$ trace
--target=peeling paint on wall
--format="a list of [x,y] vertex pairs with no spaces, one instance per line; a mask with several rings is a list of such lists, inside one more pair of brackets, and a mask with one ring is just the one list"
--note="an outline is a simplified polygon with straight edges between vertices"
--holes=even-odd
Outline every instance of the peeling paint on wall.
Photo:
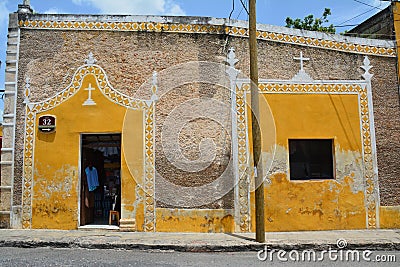
[[351,184],[351,189],[353,193],[364,192],[362,157],[361,153],[356,151],[342,150],[339,146],[335,146],[335,154],[336,180],[341,183],[343,183],[346,177],[350,176],[353,181]]
[[234,219],[232,210],[213,209],[197,210],[175,209],[158,208],[156,209],[157,225],[157,231],[164,232],[192,232],[215,233],[219,233],[234,232]]
[[[353,183],[351,183],[351,188],[353,193],[357,193],[361,191],[364,191],[362,165],[362,158],[361,153],[354,151],[345,151],[340,148],[340,146],[335,146],[334,164],[336,173],[335,180],[340,183],[343,183],[345,178],[349,176],[353,179]],[[280,145],[276,145],[270,149],[271,152],[262,152],[263,163],[266,167],[267,173],[267,178],[272,175],[277,174],[289,174],[289,157],[288,159],[289,152],[284,146]],[[331,190],[334,190],[332,186]],[[268,186],[268,183],[265,185]]]
[[[270,175],[271,183],[265,186],[265,211],[266,231],[290,231],[307,230],[311,229],[316,230],[347,229],[365,229],[365,224],[364,191],[354,193],[352,189],[354,186],[354,181],[351,176],[347,176],[340,182],[333,180],[299,181],[289,181],[285,173],[277,174]],[[255,216],[254,201],[254,191],[251,195],[252,203],[252,212]],[[253,219],[252,223],[253,231],[255,226]]]
[[380,225],[382,229],[400,229],[400,206],[381,206],[380,209]]
[[78,170],[77,166],[63,165],[60,169],[56,170],[51,166],[38,163],[36,164],[35,171],[36,180],[33,189],[34,189],[32,215],[32,224],[33,228],[52,229],[71,229],[76,228],[78,221],[78,208],[76,200],[78,196]]
[[[366,225],[365,196],[364,191],[362,148],[360,129],[360,119],[357,95],[288,95],[266,94],[265,101],[260,101],[260,110],[271,109],[275,121],[276,135],[274,144],[263,145],[262,159],[265,167],[266,179],[264,183],[265,195],[265,217],[266,231],[330,230],[335,229],[365,229]],[[288,139],[333,139],[334,149],[334,179],[308,180],[290,180]],[[261,118],[262,134],[268,138],[271,134],[271,124],[263,122],[269,118]],[[252,218],[255,219],[254,191],[250,194]],[[252,219],[252,230],[255,230],[255,220]]]

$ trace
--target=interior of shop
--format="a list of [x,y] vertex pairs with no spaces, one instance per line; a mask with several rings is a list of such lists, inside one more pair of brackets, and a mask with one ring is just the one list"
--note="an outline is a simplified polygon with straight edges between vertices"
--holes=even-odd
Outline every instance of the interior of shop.
[[91,225],[118,225],[121,209],[121,179],[120,175],[121,163],[121,134],[81,134],[81,199],[80,222],[80,226]]

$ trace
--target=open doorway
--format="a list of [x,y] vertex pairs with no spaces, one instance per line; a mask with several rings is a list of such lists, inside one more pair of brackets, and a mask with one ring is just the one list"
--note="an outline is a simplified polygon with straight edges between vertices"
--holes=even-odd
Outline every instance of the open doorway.
[[118,219],[121,207],[121,181],[120,177],[121,161],[121,134],[81,134],[81,193],[80,216],[80,226],[91,225],[105,225],[114,224],[118,225]]

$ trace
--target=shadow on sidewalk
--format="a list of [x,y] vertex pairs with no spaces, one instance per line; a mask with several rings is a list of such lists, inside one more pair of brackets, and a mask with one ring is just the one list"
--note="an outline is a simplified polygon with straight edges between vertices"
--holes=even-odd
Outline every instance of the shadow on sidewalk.
[[243,236],[239,234],[235,233],[224,233],[224,234],[234,237],[242,239],[249,241],[254,241],[254,242],[256,241],[255,238],[251,238],[246,236]]

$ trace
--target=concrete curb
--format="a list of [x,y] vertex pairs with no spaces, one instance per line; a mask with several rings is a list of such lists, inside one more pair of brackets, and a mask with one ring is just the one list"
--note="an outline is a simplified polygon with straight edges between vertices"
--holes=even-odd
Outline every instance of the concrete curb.
[[328,250],[339,250],[338,243],[343,250],[400,251],[400,230],[395,229],[389,230],[349,230],[286,232],[268,232],[266,243],[257,243],[254,239],[254,233],[217,233],[213,234],[203,233],[163,233],[125,232],[94,230],[90,231],[72,230],[0,230],[0,247],[38,248],[42,247],[65,248],[134,250],[149,251],[205,252],[257,252],[266,248],[270,249],[290,251],[295,250],[313,250],[317,251]]
[[[201,244],[197,245],[191,244],[155,244],[115,242],[96,243],[71,241],[45,241],[41,240],[37,241],[31,240],[0,240],[0,247],[38,248],[44,247],[61,248],[103,249],[116,249],[129,250],[152,251],[166,251],[189,252],[249,252],[253,251],[255,252],[266,248],[271,249],[290,251],[291,250],[312,250],[319,251],[333,249],[338,249],[336,243],[329,244],[325,243],[315,243],[311,244],[297,243],[285,243],[283,242],[279,244],[275,243],[254,244],[232,245],[225,245]],[[357,244],[349,244],[342,250],[348,250],[395,251],[400,250],[400,243],[359,243]]]

